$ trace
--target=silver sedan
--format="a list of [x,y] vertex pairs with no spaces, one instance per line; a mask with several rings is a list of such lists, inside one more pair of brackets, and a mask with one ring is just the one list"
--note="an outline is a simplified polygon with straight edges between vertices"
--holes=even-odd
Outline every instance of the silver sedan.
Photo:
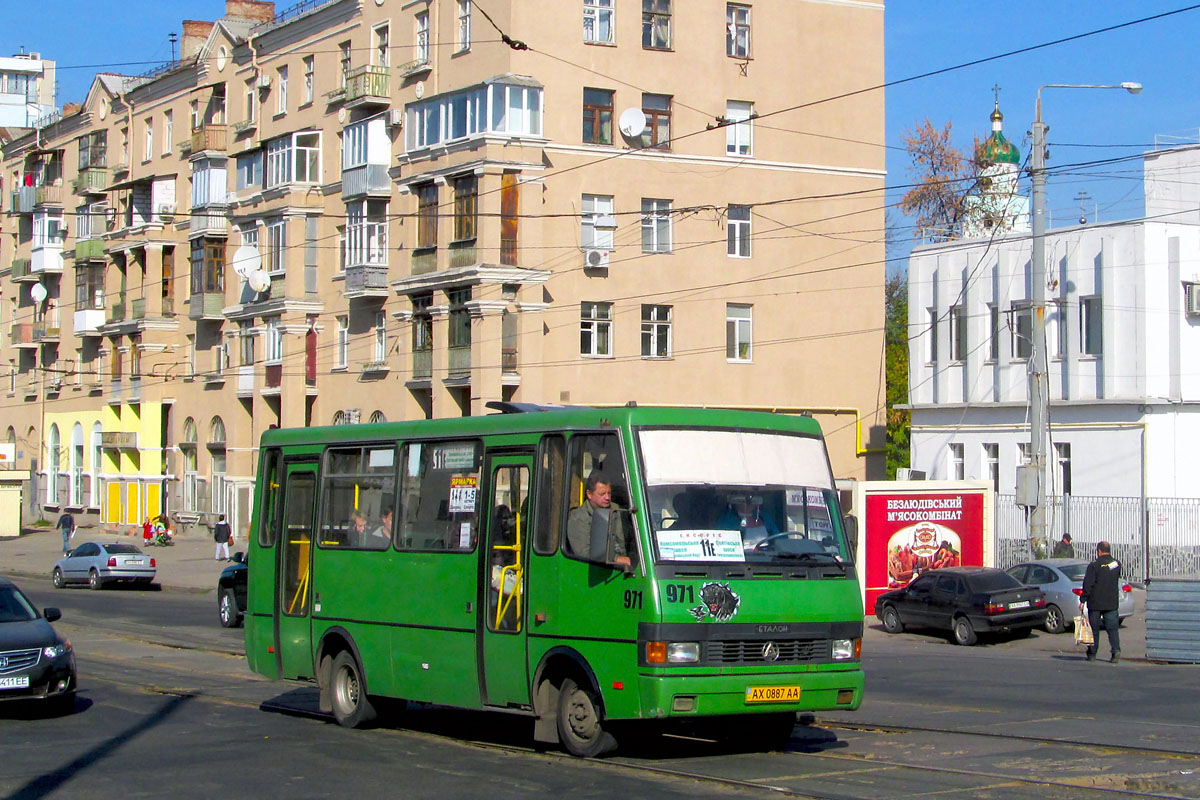
[[[1073,625],[1073,618],[1078,612],[1083,580],[1089,561],[1071,558],[1052,558],[1021,563],[1007,569],[1007,573],[1027,585],[1038,586],[1046,596],[1048,612],[1044,626],[1048,633],[1061,633]],[[1131,585],[1122,579],[1118,612],[1121,621],[1134,614],[1134,602]]]
[[54,565],[51,577],[56,588],[61,588],[70,583],[86,583],[93,589],[100,589],[108,583],[131,582],[149,586],[156,574],[156,561],[134,545],[123,543],[108,543],[88,542],[78,546]]

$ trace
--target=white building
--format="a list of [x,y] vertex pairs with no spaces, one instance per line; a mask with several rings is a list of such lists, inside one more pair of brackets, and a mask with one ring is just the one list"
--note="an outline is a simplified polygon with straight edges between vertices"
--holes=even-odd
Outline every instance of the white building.
[[55,62],[42,59],[38,53],[20,53],[10,57],[0,57],[0,127],[32,128],[38,120],[52,113],[55,109]]
[[[1047,348],[1051,391],[1048,495],[1200,497],[1200,467],[1191,445],[1200,439],[1200,282],[1200,190],[1194,177],[1200,166],[1200,145],[1147,153],[1144,158],[1145,219],[1062,228],[1047,233]],[[1026,457],[1029,445],[1029,374],[1032,329],[1030,276],[1031,238],[1024,232],[997,235],[915,248],[909,262],[910,398],[912,409],[912,468],[926,471],[931,479],[990,478],[1001,494],[1015,491],[1015,469]]]

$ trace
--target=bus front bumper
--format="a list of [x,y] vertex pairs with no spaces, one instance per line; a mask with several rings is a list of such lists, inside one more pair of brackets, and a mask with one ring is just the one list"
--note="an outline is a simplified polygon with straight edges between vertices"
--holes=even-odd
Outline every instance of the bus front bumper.
[[640,674],[641,705],[643,718],[669,718],[790,711],[856,710],[861,705],[864,685],[864,674],[859,663],[840,670],[786,673],[665,675],[649,673]]

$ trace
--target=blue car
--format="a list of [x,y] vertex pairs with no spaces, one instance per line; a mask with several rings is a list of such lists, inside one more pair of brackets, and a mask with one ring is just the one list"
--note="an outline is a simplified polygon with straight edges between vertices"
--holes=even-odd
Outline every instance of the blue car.
[[[1021,563],[1006,569],[1007,573],[1025,585],[1035,586],[1044,592],[1047,603],[1047,612],[1044,628],[1049,633],[1061,633],[1073,626],[1073,618],[1078,612],[1082,583],[1089,561],[1075,558],[1052,558]],[[1121,622],[1132,615],[1135,608],[1131,584],[1122,580],[1118,611]]]
[[0,701],[44,701],[63,711],[73,708],[76,688],[76,668],[73,650],[69,641],[57,634],[50,623],[62,617],[57,608],[46,608],[40,613],[14,583],[0,576]]
[[156,561],[135,545],[124,543],[105,543],[89,542],[80,545],[54,564],[51,577],[55,588],[62,588],[70,583],[86,583],[90,588],[98,590],[111,583],[128,582],[146,586],[152,583],[156,574]]

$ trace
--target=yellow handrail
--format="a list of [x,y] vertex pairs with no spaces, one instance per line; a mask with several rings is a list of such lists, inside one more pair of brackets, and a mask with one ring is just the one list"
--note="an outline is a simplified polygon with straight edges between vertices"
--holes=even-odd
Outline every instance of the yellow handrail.
[[[513,545],[492,545],[493,551],[506,551],[515,553],[515,563],[502,567],[499,577],[497,591],[496,615],[494,629],[500,629],[502,619],[515,597],[516,601],[516,631],[521,631],[521,589],[523,574],[521,559],[521,545],[522,535],[521,514],[518,510],[515,514],[515,541]],[[506,574],[511,570],[514,574],[514,585],[513,592],[506,596],[504,590]]]

